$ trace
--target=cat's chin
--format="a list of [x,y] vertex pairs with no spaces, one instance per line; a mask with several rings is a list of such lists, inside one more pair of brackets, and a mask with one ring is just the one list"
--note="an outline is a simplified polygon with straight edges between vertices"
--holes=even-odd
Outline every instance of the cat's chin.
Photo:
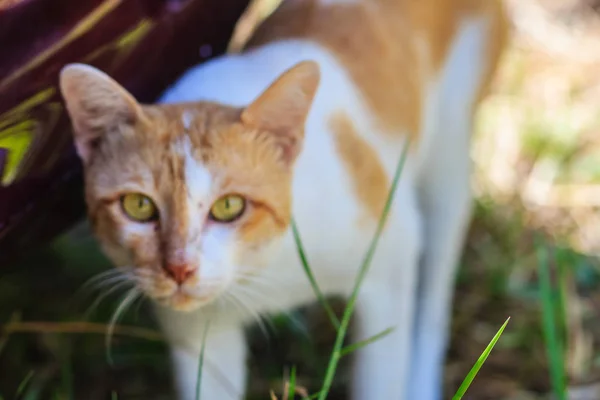
[[153,299],[163,306],[174,311],[181,312],[192,312],[197,310],[210,303],[215,299],[211,298],[201,299],[182,292],[177,292],[170,296],[157,299]]

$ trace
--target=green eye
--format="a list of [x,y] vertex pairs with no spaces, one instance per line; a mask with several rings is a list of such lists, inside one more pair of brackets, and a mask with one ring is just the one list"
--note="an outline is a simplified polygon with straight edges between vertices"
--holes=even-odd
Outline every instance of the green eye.
[[157,219],[158,215],[157,208],[152,200],[148,197],[139,193],[130,193],[121,197],[121,205],[124,213],[131,219],[138,222],[148,222]]
[[240,217],[244,213],[246,200],[242,196],[236,195],[227,195],[217,200],[212,206],[210,212],[210,217],[214,220],[220,222],[230,222]]

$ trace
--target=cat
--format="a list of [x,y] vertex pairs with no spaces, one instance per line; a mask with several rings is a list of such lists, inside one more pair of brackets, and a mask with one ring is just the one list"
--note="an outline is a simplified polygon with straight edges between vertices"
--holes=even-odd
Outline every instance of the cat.
[[499,0],[287,0],[257,29],[242,53],[223,55],[189,70],[164,93],[157,105],[143,105],[105,73],[84,64],[69,64],[60,73],[60,86],[74,129],[75,146],[84,166],[87,210],[96,236],[108,257],[155,304],[156,314],[171,346],[176,386],[181,400],[194,400],[199,356],[205,338],[205,362],[201,390],[201,399],[243,399],[246,382],[246,348],[242,326],[257,314],[284,311],[316,299],[299,259],[290,224],[294,217],[318,285],[325,294],[349,295],[363,257],[383,211],[396,166],[406,143],[411,145],[381,239],[357,301],[354,340],[365,340],[393,326],[390,334],[356,352],[350,389],[353,400],[407,399],[441,400],[443,370],[456,267],[461,253],[472,206],[469,151],[474,115],[495,74],[508,34],[507,16]]

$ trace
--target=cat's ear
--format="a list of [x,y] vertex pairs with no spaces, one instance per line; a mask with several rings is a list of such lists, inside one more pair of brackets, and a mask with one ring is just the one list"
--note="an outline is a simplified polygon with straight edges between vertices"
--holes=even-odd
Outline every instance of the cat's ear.
[[300,151],[304,134],[304,125],[318,87],[320,79],[320,71],[317,63],[310,61],[303,61],[290,68],[280,76],[255,100],[244,110],[241,117],[244,124],[270,132],[277,136],[277,143],[282,146],[283,156],[287,162],[293,162]]
[[88,162],[96,145],[105,133],[124,124],[133,124],[142,116],[141,108],[132,95],[106,74],[95,68],[84,64],[69,64],[63,68],[60,74],[60,89],[73,125],[75,143],[78,154],[84,162]]

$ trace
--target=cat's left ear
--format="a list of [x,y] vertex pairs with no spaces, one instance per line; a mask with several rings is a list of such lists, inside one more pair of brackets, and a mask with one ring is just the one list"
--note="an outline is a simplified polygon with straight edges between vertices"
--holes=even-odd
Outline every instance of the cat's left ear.
[[310,61],[302,61],[286,71],[274,82],[251,104],[244,110],[241,117],[243,123],[249,126],[270,132],[276,136],[276,141],[282,148],[282,153],[286,162],[292,163],[300,152],[304,135],[304,126],[320,81],[320,71],[317,63]]
[[87,163],[93,154],[96,145],[103,135],[125,124],[134,124],[142,115],[141,107],[132,95],[106,74],[95,68],[84,64],[70,64],[63,68],[60,74],[60,89],[73,125],[75,143],[77,151],[82,160]]

